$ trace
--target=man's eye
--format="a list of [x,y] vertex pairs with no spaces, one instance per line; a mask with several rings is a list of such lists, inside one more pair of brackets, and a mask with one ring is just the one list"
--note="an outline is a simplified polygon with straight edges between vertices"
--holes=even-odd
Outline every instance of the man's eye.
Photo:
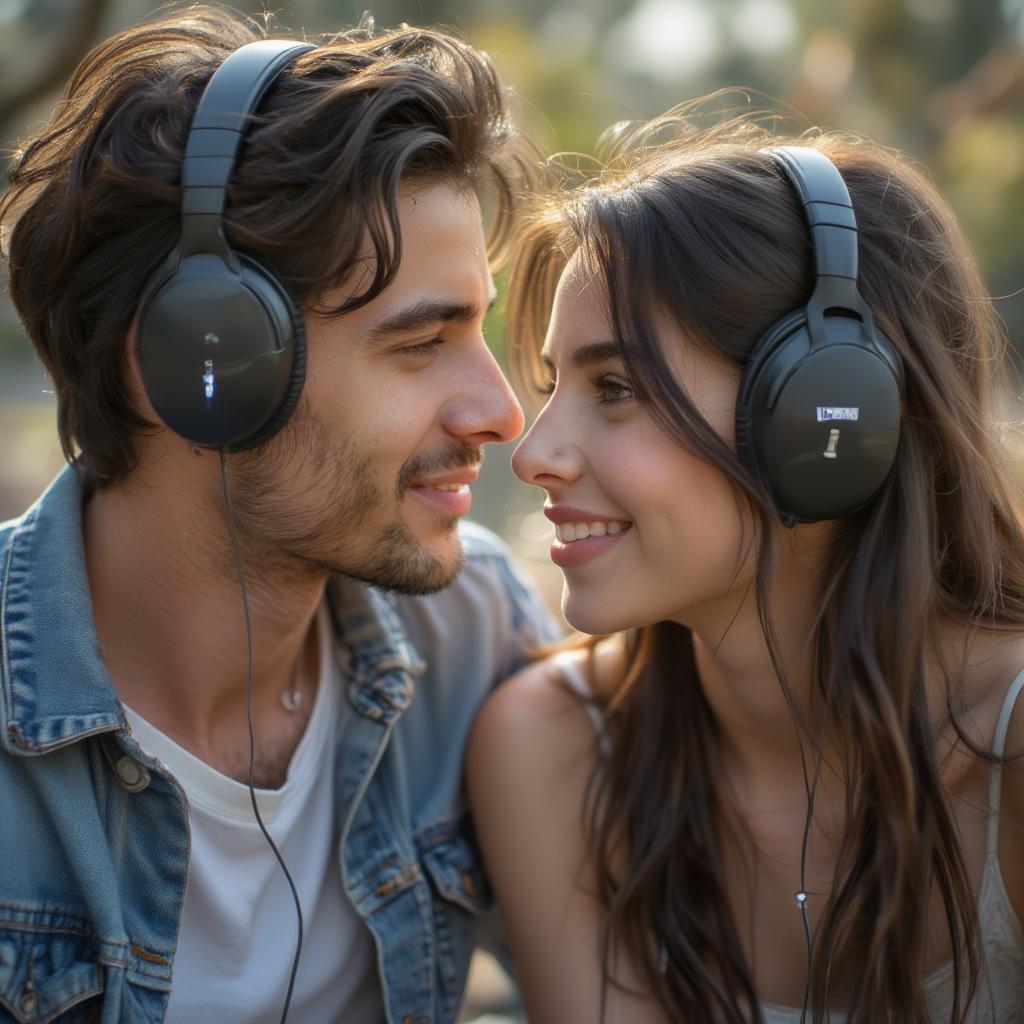
[[398,352],[412,357],[429,355],[434,353],[439,346],[443,343],[443,338],[436,337],[414,345],[399,348]]

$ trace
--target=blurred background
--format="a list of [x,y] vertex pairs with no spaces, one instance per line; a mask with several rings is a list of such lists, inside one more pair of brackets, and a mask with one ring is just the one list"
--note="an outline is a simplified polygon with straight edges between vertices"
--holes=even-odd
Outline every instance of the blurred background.
[[[728,86],[745,86],[758,108],[771,96],[781,110],[800,115],[799,125],[856,132],[905,151],[924,167],[951,203],[971,243],[1015,351],[1024,341],[1024,0],[380,0],[368,9],[380,29],[406,23],[450,25],[492,57],[515,92],[517,117],[547,151],[592,152],[599,133],[614,121],[652,116],[679,102]],[[0,143],[8,154],[33,125],[47,118],[65,80],[92,43],[156,10],[148,0],[0,0]],[[48,382],[5,297],[0,302],[0,521],[21,513],[62,464]],[[547,556],[551,527],[538,513],[541,498],[514,484],[508,469],[509,450],[493,451],[475,491],[474,517],[500,532],[556,604],[559,586]],[[289,0],[273,9],[278,27],[295,32],[332,31],[362,19],[369,0]],[[493,1024],[515,1018],[514,997],[492,962],[478,962],[463,1017]],[[504,351],[500,306],[487,331],[497,351]],[[249,14],[260,9],[235,2]],[[1017,401],[1009,415],[1020,421]]]
[[[921,163],[947,196],[967,233],[1013,345],[1024,345],[1024,6],[1024,0],[376,0],[318,0],[288,0],[272,9],[282,31],[318,33],[356,23],[369,13],[381,29],[407,23],[451,25],[475,45],[489,52],[515,93],[516,116],[546,151],[593,152],[599,132],[615,121],[652,116],[675,104],[730,85],[747,88],[753,104],[796,114],[795,125],[854,131],[905,151]],[[148,0],[0,0],[0,184],[5,179],[8,154],[25,134],[44,121],[75,65],[94,42],[158,9]],[[61,465],[50,386],[4,295],[0,300],[0,522],[25,509]],[[509,450],[494,449],[475,492],[474,516],[507,538],[556,599],[558,584],[547,557],[551,525],[537,514],[541,496],[513,486],[508,469]],[[501,353],[504,336],[500,307],[488,327],[488,337]],[[247,14],[262,10],[237,0]]]

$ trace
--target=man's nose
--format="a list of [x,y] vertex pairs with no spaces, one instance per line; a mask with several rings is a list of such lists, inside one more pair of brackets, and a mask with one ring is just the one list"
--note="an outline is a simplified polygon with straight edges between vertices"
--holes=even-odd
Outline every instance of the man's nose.
[[476,357],[474,371],[466,386],[446,409],[445,427],[449,432],[472,445],[507,442],[513,440],[522,432],[525,422],[522,408],[496,360],[481,338],[482,352]]

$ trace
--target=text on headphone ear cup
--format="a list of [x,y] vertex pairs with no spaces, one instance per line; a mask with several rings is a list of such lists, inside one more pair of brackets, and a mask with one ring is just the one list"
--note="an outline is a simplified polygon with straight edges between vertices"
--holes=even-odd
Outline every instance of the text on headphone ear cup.
[[873,346],[863,336],[864,326],[850,317],[828,317],[829,345],[812,347],[806,329],[801,328],[763,362],[750,388],[749,423],[751,452],[778,508],[806,521],[836,518],[860,508],[872,498],[889,474],[898,447],[901,417],[901,384],[891,365],[876,349],[892,348],[888,340],[875,333]]

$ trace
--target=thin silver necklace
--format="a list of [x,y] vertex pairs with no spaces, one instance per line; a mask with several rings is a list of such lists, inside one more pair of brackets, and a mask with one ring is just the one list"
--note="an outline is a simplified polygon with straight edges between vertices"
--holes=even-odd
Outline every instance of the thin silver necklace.
[[302,706],[303,694],[300,688],[300,668],[303,658],[301,653],[296,662],[291,686],[282,691],[280,699],[282,708],[293,715]]

